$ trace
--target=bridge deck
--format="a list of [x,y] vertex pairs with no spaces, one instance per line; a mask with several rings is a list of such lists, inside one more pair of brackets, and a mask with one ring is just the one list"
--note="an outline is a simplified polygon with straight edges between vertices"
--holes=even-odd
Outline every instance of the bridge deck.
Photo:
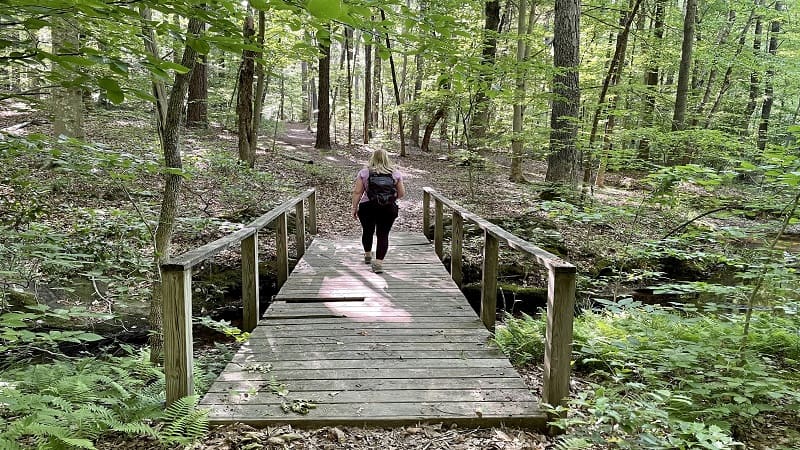
[[[211,409],[209,420],[216,424],[238,422],[260,425],[291,423],[300,426],[345,425],[393,426],[423,422],[440,422],[474,426],[509,425],[545,428],[545,414],[504,355],[487,341],[490,335],[452,280],[423,234],[393,233],[383,274],[373,274],[364,262],[358,239],[339,241],[315,239],[251,335],[202,400],[200,405]],[[317,405],[306,414],[282,409],[301,399]]]

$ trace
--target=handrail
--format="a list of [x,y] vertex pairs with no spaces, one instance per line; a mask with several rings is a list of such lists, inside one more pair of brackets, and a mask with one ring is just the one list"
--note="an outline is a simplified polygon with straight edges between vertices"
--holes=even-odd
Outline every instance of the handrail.
[[241,243],[243,316],[242,328],[246,331],[252,331],[257,324],[259,311],[258,260],[258,232],[274,222],[276,231],[277,283],[279,288],[288,278],[288,245],[287,214],[294,208],[297,252],[299,258],[305,252],[306,226],[304,201],[308,201],[308,226],[310,234],[315,235],[317,231],[316,212],[316,190],[312,188],[284,202],[240,229],[221,238],[167,260],[161,264],[164,344],[164,366],[166,382],[166,396],[168,405],[180,398],[192,394],[194,390],[193,368],[192,315],[192,269],[200,263],[237,243]]
[[[452,211],[451,250],[451,277],[460,286],[462,282],[462,259],[463,225],[465,220],[472,222],[484,231],[484,248],[480,316],[486,327],[493,331],[496,318],[496,302],[498,251],[500,243],[529,255],[536,262],[548,269],[547,318],[544,363],[543,400],[550,405],[559,405],[569,394],[572,334],[577,270],[575,266],[488,221],[458,205],[430,187],[423,187],[423,233],[434,240],[434,247],[439,258],[443,258],[443,207],[447,205]],[[434,202],[434,233],[430,237],[430,211],[431,197]]]

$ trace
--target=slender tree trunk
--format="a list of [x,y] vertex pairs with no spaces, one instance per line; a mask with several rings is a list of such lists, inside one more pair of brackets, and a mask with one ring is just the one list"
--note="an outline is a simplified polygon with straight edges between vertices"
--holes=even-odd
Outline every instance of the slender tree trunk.
[[[394,91],[397,108],[398,118],[398,125],[400,145],[400,156],[406,156],[404,132],[403,113],[401,108],[402,104],[395,67],[393,55],[391,51],[391,46],[388,31],[385,35],[385,39],[387,50],[389,50],[389,59],[392,77]],[[381,8],[381,20],[386,21],[385,11]]]
[[606,124],[604,131],[603,149],[599,159],[598,172],[595,181],[597,186],[602,187],[604,183],[606,161],[611,150],[612,135],[615,124],[614,112],[617,104],[617,95],[612,96],[606,104],[607,91],[617,85],[620,79],[626,56],[630,30],[640,6],[642,0],[634,0],[630,12],[620,12],[620,24],[623,28],[617,36],[615,51],[610,63],[601,91],[600,99],[594,116],[589,146],[592,149],[595,140],[600,114],[606,117]]
[[317,86],[315,77],[311,76],[309,80],[309,96],[308,100],[309,104],[309,114],[307,128],[308,132],[312,130],[312,126],[314,122],[314,117],[315,111],[318,115],[317,107],[318,109]]
[[300,119],[301,122],[308,122],[309,116],[309,109],[310,103],[308,99],[308,65],[304,60],[301,64],[301,91],[302,101]]
[[[65,85],[54,89],[52,98],[53,124],[53,132],[56,137],[62,135],[80,138],[84,137],[83,120],[83,105],[82,88]],[[75,19],[65,16],[52,17],[52,37],[55,54],[68,54],[77,52],[80,46],[79,31],[79,26]],[[57,78],[64,78],[67,74],[62,73],[58,65],[53,64],[53,71]],[[18,87],[21,82],[16,82]]]
[[[253,50],[245,49],[242,53],[242,61],[239,72],[238,81],[237,107],[238,145],[239,159],[247,164],[249,168],[254,168],[255,158],[255,146],[251,145],[253,125],[253,88],[255,72],[255,54]],[[246,43],[252,44],[255,33],[253,15],[248,15],[244,20],[243,35]]]
[[[331,114],[330,112],[331,120],[331,126],[332,130],[331,135],[334,143],[336,142],[337,128],[338,121],[336,112],[338,103],[338,98],[339,88],[341,84],[341,74],[343,70],[346,56],[345,44],[342,44],[342,49],[339,55],[339,61],[338,70],[336,74],[331,103],[330,102]],[[346,39],[348,27],[345,27],[343,33]]]
[[261,127],[261,120],[264,100],[268,79],[262,60],[265,40],[265,15],[264,11],[259,11],[259,21],[257,42],[258,46],[261,51],[256,54],[256,60],[255,71],[257,78],[253,106],[253,116],[251,129],[249,131],[250,154],[255,155],[257,150],[259,132]]
[[550,152],[546,177],[546,181],[555,182],[577,183],[580,177],[581,156],[576,144],[577,137],[580,100],[579,75],[578,71],[580,40],[580,0],[556,0],[554,16],[554,56],[553,60],[556,71],[553,80],[554,99],[552,103],[550,142]]
[[525,36],[527,28],[526,25],[526,6],[527,0],[518,0],[517,52],[516,54],[517,60],[515,82],[515,95],[513,107],[512,132],[512,153],[509,179],[513,182],[521,182],[525,180],[522,173],[522,156],[523,144],[522,140],[523,122],[523,106],[525,99],[525,69],[522,67],[525,61]]
[[382,72],[382,61],[379,55],[379,50],[380,46],[376,43],[374,46],[373,69],[373,73],[372,106],[371,110],[372,114],[372,118],[371,122],[372,127],[377,127],[380,122],[379,117],[379,111],[382,114],[380,106],[381,102],[382,88],[382,80],[381,76]]
[[[743,135],[749,134],[749,128],[752,116],[756,108],[758,99],[760,95],[760,72],[756,69],[752,69],[750,76],[749,99],[745,109],[743,131]],[[761,38],[763,30],[762,25],[762,15],[756,15],[755,24],[753,46],[753,53],[755,61],[761,61]],[[756,10],[761,4],[761,0],[755,0]]]
[[764,78],[764,95],[758,132],[757,144],[760,151],[764,153],[768,139],[768,131],[774,93],[773,84],[773,80],[775,73],[775,69],[774,58],[777,54],[778,42],[778,36],[781,31],[780,13],[783,9],[783,3],[779,0],[775,4],[776,16],[771,22],[768,48],[768,52],[772,57]]
[[413,101],[415,105],[414,111],[412,115],[412,121],[410,133],[410,139],[413,145],[418,148],[420,147],[420,109],[417,103],[422,88],[423,78],[423,67],[422,69],[423,59],[421,53],[418,52],[415,56],[415,77],[413,97]]
[[347,70],[347,84],[348,106],[348,145],[352,145],[352,91],[352,73],[351,66],[352,54],[351,47],[353,31],[348,26],[345,30],[345,46]]
[[687,0],[686,5],[686,11],[683,28],[683,37],[681,51],[681,56],[676,94],[676,99],[673,117],[672,126],[672,131],[680,131],[686,129],[686,112],[688,101],[690,73],[692,65],[692,59],[697,12],[697,0]]
[[371,136],[372,126],[372,47],[369,40],[365,38],[364,49],[365,62],[364,75],[364,101],[363,134],[363,143],[368,144]]
[[[705,114],[705,108],[711,97],[711,92],[719,72],[719,53],[715,53],[712,62],[702,99],[696,108],[694,116],[692,119],[692,127],[696,127],[699,123],[699,118]],[[736,19],[736,10],[730,9],[728,15],[728,20],[725,26],[719,33],[716,43],[716,48],[721,48],[726,44]]]
[[494,80],[493,74],[497,48],[497,39],[499,31],[501,6],[499,0],[486,0],[484,11],[485,18],[480,78],[477,90],[473,100],[472,116],[470,120],[470,126],[469,133],[470,137],[479,139],[485,137],[487,132],[489,115],[489,99],[486,93],[491,87]]
[[731,78],[733,71],[734,65],[745,46],[747,33],[755,18],[755,8],[752,9],[749,17],[742,29],[740,33],[736,50],[727,68],[720,86],[720,88],[710,109],[705,118],[704,128],[709,128],[713,117],[720,107],[722,98],[727,91],[731,84]]
[[[656,105],[656,92],[658,85],[660,68],[658,62],[658,54],[654,52],[655,54],[651,55],[651,62],[645,75],[645,83],[647,90],[644,98],[645,102],[643,117],[643,121],[646,127],[652,127],[654,114]],[[663,40],[664,32],[664,24],[665,6],[666,0],[655,0],[655,14],[653,26],[653,34],[659,43]],[[639,142],[638,155],[639,159],[646,161],[650,159],[650,141],[646,133]]]
[[316,135],[315,148],[320,149],[331,149],[330,130],[330,57],[331,46],[330,35],[328,34],[323,36],[317,35],[319,49],[321,55],[319,59],[319,69],[318,106],[317,129]]
[[[150,308],[149,320],[151,332],[149,338],[151,362],[158,362],[163,348],[162,324],[163,320],[163,302],[161,294],[161,264],[170,257],[170,249],[179,203],[179,197],[182,181],[182,164],[180,146],[180,123],[192,70],[198,53],[188,44],[184,49],[180,64],[190,69],[190,73],[180,74],[176,73],[169,97],[156,98],[158,128],[161,132],[161,136],[165,167],[164,179],[164,188],[158,223],[155,232],[155,261],[159,275],[154,284]],[[158,49],[152,31],[143,21],[143,33],[146,50]],[[203,22],[194,18],[189,19],[187,34],[196,37],[201,33]],[[144,7],[141,15],[146,20],[151,13]],[[165,107],[163,121],[159,109],[162,102]],[[149,53],[154,58],[159,58],[158,53]],[[154,92],[159,92],[158,88],[154,85]]]

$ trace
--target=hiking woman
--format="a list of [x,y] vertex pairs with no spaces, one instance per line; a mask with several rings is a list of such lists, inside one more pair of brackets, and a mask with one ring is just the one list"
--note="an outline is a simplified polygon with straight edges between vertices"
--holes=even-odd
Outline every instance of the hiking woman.
[[[398,207],[396,201],[405,196],[405,189],[401,173],[395,170],[385,150],[377,149],[372,152],[367,166],[358,172],[353,188],[352,203],[352,215],[359,220],[362,226],[362,243],[364,251],[364,262],[370,264],[374,273],[383,273],[382,265],[388,249],[388,239],[391,228],[398,215]],[[374,260],[372,254],[373,234],[377,234],[377,246]]]

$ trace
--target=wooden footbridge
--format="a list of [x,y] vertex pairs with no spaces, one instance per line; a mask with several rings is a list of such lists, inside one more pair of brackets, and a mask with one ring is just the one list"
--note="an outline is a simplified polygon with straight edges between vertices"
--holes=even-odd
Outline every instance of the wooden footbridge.
[[[213,424],[240,422],[255,425],[290,423],[300,426],[345,425],[392,426],[422,422],[440,422],[474,426],[509,425],[545,428],[547,417],[539,403],[559,404],[568,394],[575,281],[575,267],[459,207],[430,188],[425,188],[423,230],[429,231],[431,198],[434,203],[433,245],[423,233],[392,233],[383,274],[373,274],[364,262],[359,237],[340,240],[314,239],[306,249],[306,214],[311,235],[316,234],[316,192],[311,189],[281,205],[234,233],[170,260],[162,266],[164,308],[165,364],[168,403],[193,392],[191,312],[191,269],[222,250],[241,243],[244,311],[243,326],[252,334],[201,400]],[[528,255],[548,269],[548,318],[542,399],[533,397],[505,356],[489,342],[495,319],[498,248],[501,243]],[[485,240],[480,318],[474,313],[461,291],[461,248],[466,220],[483,229]],[[258,232],[271,224],[275,229],[280,290],[263,316],[258,318]],[[445,237],[443,206],[452,210],[450,274],[441,262]],[[294,212],[296,250],[299,261],[289,275],[288,211]]]

